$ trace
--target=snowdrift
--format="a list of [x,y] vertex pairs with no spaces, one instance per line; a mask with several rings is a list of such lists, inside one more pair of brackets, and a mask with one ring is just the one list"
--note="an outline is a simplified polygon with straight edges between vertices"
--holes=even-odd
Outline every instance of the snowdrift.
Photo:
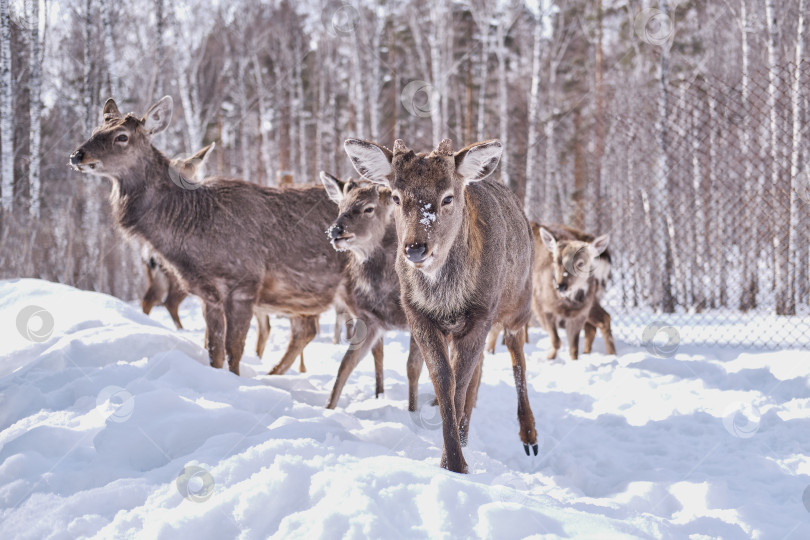
[[0,322],[4,330],[0,355],[0,538],[140,537],[145,538],[566,538],[809,538],[810,534],[810,356],[807,350],[764,351],[683,346],[667,358],[618,342],[619,357],[605,356],[600,337],[595,352],[571,363],[564,348],[556,362],[544,360],[549,341],[540,329],[532,328],[527,353],[530,397],[541,439],[541,456],[526,457],[517,434],[516,400],[509,356],[503,347],[485,358],[484,374],[465,455],[472,474],[461,476],[440,470],[441,430],[426,369],[420,381],[420,410],[407,412],[407,333],[387,333],[385,352],[385,397],[374,400],[373,363],[368,358],[353,372],[335,412],[324,408],[345,344],[331,344],[333,318],[323,317],[320,336],[305,350],[308,374],[263,375],[281,356],[289,334],[286,320],[275,318],[264,360],[252,353],[255,329],[250,333],[240,377],[208,367],[199,302],[190,297],[180,309],[186,330],[177,332],[163,309],[146,318],[136,307],[111,297],[38,280],[0,281]]

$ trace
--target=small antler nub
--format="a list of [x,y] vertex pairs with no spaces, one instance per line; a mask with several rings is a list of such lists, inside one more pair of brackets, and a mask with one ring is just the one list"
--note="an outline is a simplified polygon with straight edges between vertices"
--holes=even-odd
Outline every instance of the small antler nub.
[[407,153],[409,150],[402,139],[397,139],[394,143],[393,150],[393,154],[395,155]]
[[446,138],[441,141],[436,150],[436,154],[440,155],[449,156],[453,156],[452,139]]

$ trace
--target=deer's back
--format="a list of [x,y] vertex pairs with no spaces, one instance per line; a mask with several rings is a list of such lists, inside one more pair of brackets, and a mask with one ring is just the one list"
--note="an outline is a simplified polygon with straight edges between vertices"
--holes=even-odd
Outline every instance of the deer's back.
[[323,312],[322,304],[332,302],[346,258],[333,250],[324,234],[336,209],[320,185],[277,189],[264,187],[238,180],[210,178],[196,190],[171,190],[159,206],[157,219],[163,236],[164,257],[172,263],[189,283],[191,290],[209,287],[232,289],[232,284],[248,285],[255,282],[259,295],[259,302],[275,312],[292,315]]

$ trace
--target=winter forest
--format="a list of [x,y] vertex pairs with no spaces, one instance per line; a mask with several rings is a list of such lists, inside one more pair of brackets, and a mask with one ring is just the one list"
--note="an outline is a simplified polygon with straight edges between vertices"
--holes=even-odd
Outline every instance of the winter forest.
[[138,246],[122,240],[109,217],[109,183],[68,169],[66,156],[98,126],[104,100],[114,96],[122,111],[141,111],[165,94],[176,103],[172,125],[155,143],[170,157],[187,156],[213,141],[217,145],[206,172],[246,179],[264,185],[316,182],[320,169],[345,177],[354,172],[341,147],[345,137],[359,137],[390,145],[398,137],[417,150],[429,150],[446,136],[457,146],[496,137],[506,146],[497,174],[522,200],[530,220],[574,225],[595,234],[610,233],[614,260],[610,303],[618,312],[711,313],[724,320],[757,311],[778,315],[806,315],[810,298],[810,238],[807,122],[810,104],[805,0],[590,0],[386,2],[174,2],[135,0],[3,0],[0,23],[0,277],[37,277],[135,300],[145,285]]

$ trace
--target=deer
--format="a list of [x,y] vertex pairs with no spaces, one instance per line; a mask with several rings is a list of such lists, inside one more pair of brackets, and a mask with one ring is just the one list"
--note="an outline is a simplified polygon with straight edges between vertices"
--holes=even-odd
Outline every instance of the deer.
[[502,183],[488,178],[498,165],[503,149],[499,140],[474,143],[454,153],[450,139],[445,139],[431,152],[416,153],[398,139],[391,150],[375,143],[356,139],[347,139],[344,148],[361,177],[390,187],[397,237],[395,268],[400,282],[401,300],[413,337],[426,363],[435,390],[442,423],[443,445],[440,466],[454,472],[466,473],[468,469],[462,451],[467,442],[470,419],[480,379],[485,339],[493,323],[504,326],[506,345],[511,355],[518,398],[519,433],[527,456],[530,448],[538,455],[537,434],[528,396],[523,348],[526,339],[524,328],[531,316],[532,269],[534,257],[534,244],[529,223],[516,196]]
[[533,311],[551,338],[551,349],[548,354],[548,359],[555,359],[562,343],[556,329],[563,322],[569,345],[570,359],[577,360],[579,353],[579,335],[584,326],[585,336],[584,354],[590,354],[597,328],[602,332],[607,354],[617,354],[612,334],[609,315],[598,302],[606,288],[611,264],[607,248],[610,238],[606,235],[594,237],[576,229],[562,225],[542,225],[533,223],[532,227],[537,249],[534,272]]
[[[320,177],[329,197],[338,205],[338,216],[326,233],[335,250],[350,252],[345,301],[350,313],[365,325],[363,340],[351,344],[342,359],[327,407],[334,410],[349,376],[359,362],[371,352],[375,362],[376,378],[375,398],[384,392],[382,372],[383,354],[383,332],[395,329],[408,330],[408,322],[401,304],[399,278],[395,269],[397,234],[393,218],[393,208],[390,189],[378,184],[350,180],[343,181],[321,170]],[[418,383],[423,361],[417,345],[411,337],[407,369],[409,384],[408,410],[416,411]]]
[[269,373],[283,374],[316,334],[318,315],[332,306],[347,262],[346,255],[335,251],[323,237],[323,230],[331,224],[335,208],[321,184],[280,188],[265,187],[239,179],[214,177],[201,182],[179,181],[169,159],[152,144],[152,137],[166,130],[172,118],[173,100],[167,95],[151,106],[141,118],[131,113],[123,116],[112,98],[103,105],[103,121],[69,157],[69,165],[79,172],[107,178],[113,183],[110,199],[114,221],[125,236],[143,241],[165,261],[168,270],[177,276],[185,290],[202,298],[210,363],[213,368],[222,368],[226,359],[231,372],[237,375],[253,311],[290,316],[292,338],[282,358]]
[[[172,272],[166,270],[160,256],[144,247],[141,253],[147,279],[147,289],[142,299],[142,310],[147,316],[155,305],[161,305],[165,306],[177,328],[182,329],[182,324],[179,317],[178,308],[181,303],[188,295]],[[182,178],[197,181],[204,181],[204,165],[210,153],[215,147],[217,143],[213,142],[186,158],[175,158],[170,161],[171,166]],[[269,317],[266,313],[254,312],[257,325],[257,333],[256,354],[260,359],[263,355],[271,328]],[[300,355],[299,373],[306,373],[303,350]]]

